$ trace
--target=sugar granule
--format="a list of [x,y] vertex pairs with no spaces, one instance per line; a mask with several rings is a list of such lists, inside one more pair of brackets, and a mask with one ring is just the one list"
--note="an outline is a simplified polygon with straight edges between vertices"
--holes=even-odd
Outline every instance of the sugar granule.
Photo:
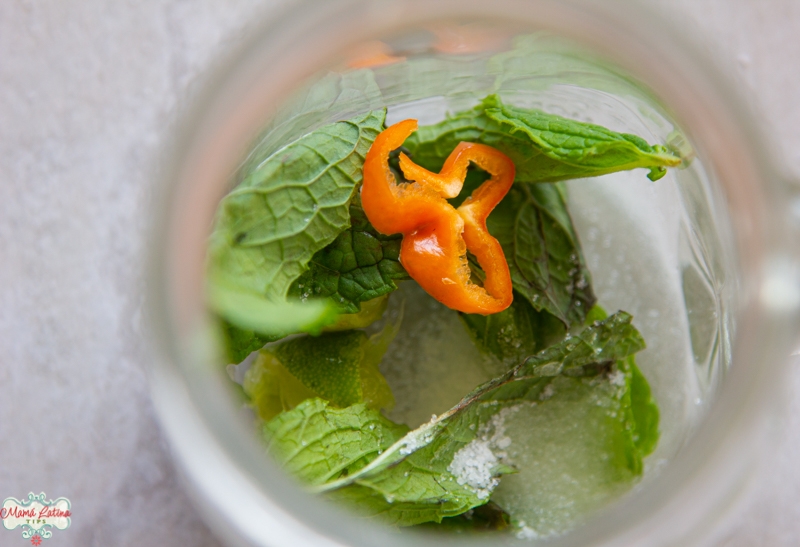
[[493,472],[498,463],[498,459],[492,451],[487,440],[475,439],[456,452],[447,470],[453,474],[459,484],[469,486],[477,495],[479,499],[486,499],[499,483],[499,479],[494,477]]

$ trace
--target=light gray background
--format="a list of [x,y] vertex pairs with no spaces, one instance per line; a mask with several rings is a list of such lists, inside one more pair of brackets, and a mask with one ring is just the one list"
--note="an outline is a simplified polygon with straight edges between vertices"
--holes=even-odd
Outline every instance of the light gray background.
[[[93,0],[0,0],[0,499],[39,491],[73,500],[73,527],[48,539],[47,546],[129,546],[165,544],[193,547],[218,545],[180,490],[148,397],[140,335],[141,273],[148,201],[159,155],[172,123],[199,76],[262,15],[278,4],[269,0]],[[659,0],[701,31],[708,48],[732,68],[785,156],[791,172],[800,175],[800,0]],[[747,502],[746,510],[721,535],[724,547],[800,545],[800,372],[794,364],[789,379],[794,392],[777,451]],[[0,529],[0,545],[27,545],[17,534]]]

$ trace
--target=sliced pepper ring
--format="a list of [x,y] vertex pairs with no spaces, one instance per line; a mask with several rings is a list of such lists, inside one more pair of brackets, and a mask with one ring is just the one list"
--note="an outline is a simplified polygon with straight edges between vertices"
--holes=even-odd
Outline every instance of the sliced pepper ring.
[[[462,142],[451,153],[439,173],[434,173],[415,164],[404,154],[400,154],[400,168],[411,183],[399,185],[388,164],[390,152],[400,147],[409,135],[417,129],[417,120],[409,119],[394,124],[378,135],[365,158],[361,199],[365,213],[377,231],[386,234],[403,233],[400,260],[409,275],[434,298],[451,308],[467,313],[492,314],[506,309],[514,299],[508,266],[499,242],[487,231],[486,218],[513,185],[515,166],[506,155],[486,145]],[[445,200],[460,194],[470,161],[491,174],[491,178],[474,191],[457,210]],[[467,250],[474,254],[486,275],[483,287],[470,281],[471,273],[466,256]]]

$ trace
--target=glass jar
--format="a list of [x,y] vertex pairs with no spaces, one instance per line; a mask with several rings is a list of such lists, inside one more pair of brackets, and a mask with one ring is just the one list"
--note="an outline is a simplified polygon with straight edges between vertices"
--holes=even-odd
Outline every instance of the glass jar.
[[571,0],[393,0],[346,0],[297,3],[269,21],[250,43],[212,75],[174,142],[155,223],[149,306],[159,355],[151,368],[153,398],[187,486],[211,527],[230,544],[285,546],[437,545],[447,542],[507,543],[511,538],[489,535],[469,539],[396,532],[363,522],[303,492],[267,458],[227,386],[229,382],[219,362],[203,296],[206,241],[218,201],[243,173],[282,145],[322,125],[370,109],[389,106],[387,124],[411,115],[431,124],[495,91],[513,102],[643,136],[650,142],[664,143],[684,159],[684,165],[654,184],[623,176],[569,183],[570,205],[602,303],[631,311],[651,348],[639,359],[663,411],[662,439],[639,487],[563,537],[549,539],[554,545],[696,545],[706,541],[743,492],[762,451],[770,442],[764,419],[774,412],[781,375],[796,338],[800,300],[795,247],[799,191],[780,171],[759,128],[725,76],[677,28],[641,4]]

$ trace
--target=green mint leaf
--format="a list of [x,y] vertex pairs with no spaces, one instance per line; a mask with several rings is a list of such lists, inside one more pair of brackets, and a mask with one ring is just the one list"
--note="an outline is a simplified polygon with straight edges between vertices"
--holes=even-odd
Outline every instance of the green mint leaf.
[[459,314],[461,319],[477,348],[483,353],[494,357],[506,365],[511,366],[563,339],[567,332],[562,321],[546,311],[538,311],[524,298],[517,294],[510,307],[502,312],[485,316],[477,314]]
[[[450,411],[409,433],[360,404],[337,410],[320,399],[306,400],[293,409],[279,414],[264,427],[271,452],[287,469],[333,500],[351,505],[363,515],[402,526],[433,522],[462,514],[486,503],[497,487],[500,476],[514,472],[504,457],[503,420],[521,404],[538,403],[550,398],[553,384],[558,388],[564,382],[594,389],[601,383],[619,399],[620,386],[605,379],[612,377],[603,371],[613,363],[643,348],[644,344],[627,314],[621,312],[528,359],[500,377],[476,389]],[[607,436],[591,441],[610,450],[614,466],[622,465],[625,471],[612,476],[628,479],[635,474],[628,460],[636,456],[630,436],[626,437],[624,425],[612,420],[616,428],[597,429],[597,434]],[[599,411],[606,421],[614,409],[607,405]],[[564,371],[578,372],[584,377],[562,377]],[[602,398],[595,397],[591,407],[582,411],[592,412]],[[623,444],[612,435],[620,432]],[[598,418],[592,424],[606,424]]]
[[585,326],[590,326],[593,322],[605,320],[608,316],[608,314],[604,308],[598,304],[595,304],[589,311],[585,319]]
[[395,404],[392,393],[378,367],[381,359],[399,329],[399,322],[395,325],[386,325],[382,331],[369,338],[363,331],[349,331],[326,333],[319,336],[303,336],[286,339],[264,347],[244,377],[243,387],[259,417],[263,420],[270,420],[279,412],[292,409],[302,401],[311,398],[320,398],[330,402],[333,407],[346,407],[363,402],[371,409],[390,408]]
[[[609,363],[644,347],[641,337],[631,325],[629,314],[619,313],[530,359],[503,376],[477,389],[453,409],[405,436],[355,473],[316,488],[339,501],[351,501],[363,514],[401,525],[434,522],[463,513],[483,504],[495,490],[501,476],[512,471],[505,453],[508,447],[505,422],[522,407],[536,411],[552,398],[557,405],[560,399],[552,396],[554,391],[563,391],[564,402],[582,417],[592,418],[577,448],[563,445],[558,449],[591,458],[600,454],[601,464],[593,467],[573,460],[585,490],[601,485],[617,492],[641,471],[641,464],[630,434],[630,416],[625,411],[625,381],[608,373]],[[582,424],[571,424],[562,436],[564,440]],[[563,416],[565,410],[557,407],[550,415]],[[566,370],[582,377],[565,377],[560,374]],[[581,452],[587,444],[593,447],[592,455]],[[601,489],[595,498],[607,494]]]
[[379,320],[388,307],[389,294],[386,295],[370,300],[361,303],[360,309],[357,313],[341,314],[334,323],[325,327],[323,331],[338,331],[364,328]]
[[[491,353],[504,360],[514,356],[529,355],[558,339],[553,337],[560,329],[545,317],[530,316],[536,311],[554,316],[570,329],[582,325],[596,299],[591,288],[590,277],[571,218],[568,212],[563,187],[558,184],[551,185],[516,183],[488,218],[487,227],[502,245],[516,294],[515,303],[522,296],[534,307],[530,312],[521,302],[494,318],[462,317],[470,333],[481,351]],[[480,281],[485,276],[476,261],[468,255],[474,276]],[[543,331],[533,330],[527,324],[534,320]],[[514,326],[515,322],[520,322],[519,329]]]
[[209,246],[209,275],[223,284],[262,295],[270,300],[283,301],[293,281],[303,273],[314,254],[334,241],[350,225],[349,204],[361,180],[364,157],[377,134],[383,129],[385,110],[379,110],[345,121],[327,125],[278,150],[257,167],[221,202]]
[[494,147],[509,156],[515,164],[517,180],[529,180],[533,182],[548,182],[537,178],[542,171],[540,163],[547,165],[561,163],[549,158],[531,144],[530,139],[524,135],[516,135],[506,131],[500,123],[494,121],[485,114],[483,105],[479,105],[472,109],[457,113],[434,125],[422,126],[405,141],[404,145],[414,162],[430,170],[438,172],[453,149],[461,142],[475,142]]
[[[409,526],[430,522],[440,522],[445,518],[460,515],[488,501],[488,495],[480,496],[469,484],[461,484],[451,472],[428,464],[420,458],[410,458],[376,476],[361,479],[350,485],[328,493],[327,497],[336,502],[349,504],[356,512],[366,517],[379,518],[382,522],[399,526]],[[492,480],[496,480],[499,472],[492,476]]]
[[666,173],[666,167],[680,166],[681,160],[662,146],[651,146],[643,139],[635,135],[615,132],[598,125],[579,122],[533,109],[525,109],[503,104],[497,95],[490,95],[482,102],[487,116],[512,134],[525,134],[545,156],[562,164],[548,175],[542,175],[553,181],[601,175],[636,168],[646,168],[650,170],[648,178],[655,181]]
[[628,387],[621,370],[613,366],[599,374],[576,377],[565,375],[549,378],[540,378],[530,383],[526,398],[531,403],[508,406],[504,423],[506,433],[514,442],[508,447],[509,457],[519,469],[519,474],[504,478],[491,498],[507,510],[515,523],[531,536],[545,537],[566,532],[589,513],[625,492],[642,472],[641,454],[636,450],[632,437]]
[[368,110],[380,110],[384,104],[380,89],[371,70],[361,69],[342,73],[330,72],[293,94],[276,113],[257,140],[252,150],[239,169],[239,173],[247,176],[253,171],[278,149],[315,129],[327,124],[351,117]]
[[369,517],[379,516],[383,521],[402,526],[407,526],[430,522],[440,522],[444,519],[460,515],[487,503],[501,476],[517,472],[504,461],[502,447],[496,444],[503,431],[498,431],[495,416],[498,410],[497,404],[475,406],[449,420],[447,426],[433,436],[422,435],[410,441],[399,453],[408,456],[376,473],[366,473],[359,476],[347,486],[328,492],[328,496],[338,501],[350,501],[356,510]]
[[264,425],[264,432],[267,443],[267,451],[290,473],[308,484],[318,485],[355,471],[367,461],[373,459],[407,432],[407,427],[395,424],[364,404],[358,404],[342,409],[332,408],[328,402],[318,398],[312,398],[304,401],[291,410],[280,413]]
[[488,218],[487,225],[489,231],[501,244],[508,264],[514,289],[532,304],[537,311],[546,311],[559,319],[569,327],[582,323],[596,300],[591,287],[591,280],[572,221],[567,210],[566,199],[559,185],[516,183]]
[[[220,319],[221,332],[227,357],[231,363],[240,363],[252,352],[261,349],[264,345],[278,340],[296,332],[328,332],[358,329],[366,327],[380,319],[388,305],[388,295],[362,303],[360,312],[353,314],[336,314],[336,307],[323,303],[323,311],[318,321],[296,324],[293,330],[285,330],[288,324],[279,312],[286,307],[275,308],[273,303],[262,302],[266,309],[259,315],[257,311],[254,318],[244,323],[262,326],[262,333],[246,328],[241,328],[224,319]],[[263,322],[258,320],[262,316],[279,318],[280,322],[265,330],[276,331],[272,334],[263,334]],[[239,317],[245,309],[235,308],[232,313]],[[319,301],[313,305],[320,305]]]
[[[504,422],[504,430],[514,441],[508,449],[509,458],[520,469],[518,474],[504,479],[491,498],[508,509],[513,521],[526,534],[542,538],[566,532],[588,513],[624,493],[643,470],[643,458],[653,450],[658,439],[658,410],[653,400],[646,380],[636,366],[633,354],[604,367],[567,368],[562,375],[529,381],[524,391],[508,393],[513,399],[531,401],[530,405],[505,406],[510,412]],[[597,326],[608,318],[604,309],[596,304],[587,316],[585,327]]]
[[[378,412],[360,404],[341,409],[333,408],[329,403],[318,398],[312,398],[304,401],[291,410],[280,413],[264,426],[264,434],[268,444],[268,452],[288,471],[309,485],[319,485],[331,480],[353,474],[399,440],[408,431],[407,427],[392,423]],[[329,493],[329,499],[349,504],[362,515],[379,518],[384,522],[402,526],[408,526],[426,522],[440,522],[442,518],[458,515],[487,502],[488,492],[481,497],[467,484],[460,484],[454,475],[447,470],[448,462],[440,458],[431,459],[421,454],[389,469],[379,476],[366,477],[356,483]]]
[[[652,453],[660,437],[659,426],[660,413],[657,404],[652,396],[649,384],[637,365],[634,354],[618,363],[618,369],[624,373],[627,387],[626,394],[630,408],[630,427],[634,444],[641,458]],[[608,317],[607,313],[600,305],[595,305],[587,316],[586,321],[587,326],[596,321],[602,321]]]
[[511,524],[509,514],[497,504],[491,501],[483,505],[477,507],[460,515],[443,519],[440,524],[427,527],[429,530],[438,532],[443,531],[449,533],[477,533],[487,531],[500,531],[507,530]]
[[661,145],[651,146],[638,136],[614,132],[600,126],[579,122],[533,109],[525,109],[503,104],[497,95],[489,95],[475,108],[454,115],[437,124],[421,128],[404,143],[415,162],[429,169],[438,171],[451,151],[462,141],[483,143],[504,152],[512,159],[516,168],[516,181],[533,183],[548,182],[595,176],[642,167],[650,170],[648,177],[655,181],[666,173],[666,167],[678,166],[682,161]]
[[400,245],[403,236],[399,234],[386,236],[377,232],[369,223],[357,195],[350,204],[350,227],[338,235],[332,243],[315,254],[309,263],[309,269],[294,282],[289,291],[289,296],[301,299],[326,297],[331,299],[343,313],[354,314],[360,310],[360,303],[386,295],[397,288],[395,280],[410,279],[399,261]]
[[[320,332],[323,327],[336,321],[338,314],[336,309],[330,302],[322,301],[296,302],[278,302],[269,300],[263,295],[227,285],[212,277],[208,280],[206,291],[209,306],[225,320],[241,331],[251,331],[266,339],[278,339],[292,333],[301,332]],[[249,337],[244,332],[243,337]]]
[[645,377],[641,372],[635,362],[634,356],[629,356],[626,365],[629,375],[628,379],[631,403],[631,410],[634,422],[633,426],[633,440],[637,449],[642,457],[649,455],[654,451],[660,437],[659,426],[660,413],[657,405],[652,396],[650,387]]
[[277,340],[283,337],[282,335],[262,335],[250,329],[242,329],[221,318],[220,325],[225,346],[226,355],[230,363],[237,364],[241,362],[251,353],[260,349],[266,344]]
[[363,347],[368,341],[367,335],[361,331],[347,331],[339,333],[326,333],[316,337],[304,336],[288,340],[265,350],[273,355],[286,367],[289,372],[322,398],[329,401],[337,407],[346,407],[362,401],[360,365],[364,355]]
[[[536,396],[535,389],[542,377],[557,376],[567,370],[594,365],[598,366],[613,363],[639,351],[645,347],[642,337],[631,323],[632,317],[624,312],[619,312],[605,320],[594,324],[576,335],[570,335],[561,342],[527,359],[504,374],[478,387],[447,412],[410,432],[357,472],[317,487],[315,491],[331,491],[353,484],[380,479],[384,473],[394,473],[399,464],[415,454],[423,461],[409,460],[426,466],[436,465],[439,471],[445,463],[450,470],[457,452],[483,440],[476,437],[502,406],[528,400]],[[495,474],[504,471],[499,466],[494,473],[481,475],[487,486],[483,488],[468,484],[478,497],[496,486]],[[482,448],[477,444],[474,449]]]
[[[485,502],[488,496],[510,510],[516,521],[525,520],[544,535],[566,531],[582,516],[624,492],[642,471],[642,454],[635,442],[635,421],[630,403],[630,370],[624,365],[630,358],[605,368],[571,368],[582,375],[528,378],[523,389],[513,397],[484,401],[458,416],[430,443],[396,464],[373,476],[358,479],[348,486],[329,492],[328,496],[338,502],[348,502],[363,515],[401,526],[430,522],[445,522],[455,516],[467,514]],[[503,460],[510,460],[520,472],[499,482],[499,478],[510,471]],[[467,465],[453,466],[458,453]],[[468,526],[468,520],[458,527]]]
[[450,204],[457,208],[484,182],[492,176],[476,166],[472,165],[468,168],[467,172],[462,190],[458,196],[447,200]]

